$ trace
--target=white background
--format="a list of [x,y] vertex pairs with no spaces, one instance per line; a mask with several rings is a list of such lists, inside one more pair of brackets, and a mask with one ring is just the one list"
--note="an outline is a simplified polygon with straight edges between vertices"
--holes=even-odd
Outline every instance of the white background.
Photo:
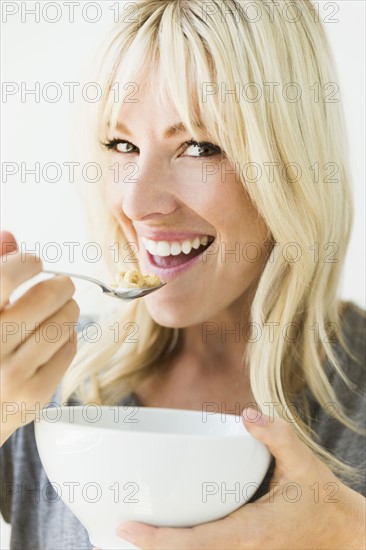
[[[37,80],[42,86],[48,82],[87,82],[84,76],[93,60],[93,55],[113,22],[114,14],[109,8],[114,2],[100,2],[103,12],[102,20],[93,24],[82,19],[81,8],[88,2],[80,2],[79,10],[75,8],[75,23],[68,23],[68,12],[62,2],[58,2],[62,15],[60,21],[52,24],[42,18],[37,24],[33,15],[26,15],[22,23],[21,10],[33,8],[34,2],[2,2],[3,6],[11,4],[19,8],[18,13],[8,17],[8,21],[2,25],[2,82],[25,82],[29,89]],[[344,298],[351,299],[365,307],[365,230],[364,213],[365,193],[364,152],[365,148],[364,123],[364,82],[365,52],[364,35],[365,4],[363,0],[349,0],[338,2],[327,2],[329,11],[324,11],[326,2],[320,2],[321,13],[330,17],[333,10],[329,5],[339,6],[339,12],[333,16],[338,22],[325,24],[337,62],[349,135],[356,216],[352,239],[348,254],[341,293]],[[43,166],[49,162],[81,162],[82,166],[93,158],[81,159],[83,134],[88,130],[81,126],[78,103],[70,104],[64,87],[64,95],[58,103],[35,102],[31,96],[22,104],[19,93],[2,103],[2,162],[25,162],[29,168],[37,161]],[[2,184],[1,228],[11,230],[19,241],[31,248],[40,243],[41,248],[47,243],[80,242],[79,250],[88,240],[83,226],[82,205],[75,188],[75,184],[69,183],[66,169],[59,183],[35,182],[30,176],[22,183],[20,172]],[[91,313],[100,307],[99,289],[85,283],[77,283],[78,291],[77,298],[84,313]],[[86,263],[79,251],[71,267],[74,272],[97,275],[99,264]],[[70,270],[69,254],[65,253],[53,267],[60,270]],[[9,531],[2,521],[1,549],[8,548]],[[91,8],[85,14],[90,19],[95,18],[96,11]],[[56,11],[49,8],[48,17],[54,19]]]

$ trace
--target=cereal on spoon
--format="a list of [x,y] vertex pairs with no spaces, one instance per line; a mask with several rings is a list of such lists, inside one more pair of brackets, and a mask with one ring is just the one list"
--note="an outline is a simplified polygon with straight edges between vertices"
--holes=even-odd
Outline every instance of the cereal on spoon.
[[127,271],[120,271],[116,276],[116,284],[110,285],[116,288],[149,288],[157,286],[161,284],[161,280],[159,276],[155,274],[151,273],[144,275],[137,270],[129,270]]

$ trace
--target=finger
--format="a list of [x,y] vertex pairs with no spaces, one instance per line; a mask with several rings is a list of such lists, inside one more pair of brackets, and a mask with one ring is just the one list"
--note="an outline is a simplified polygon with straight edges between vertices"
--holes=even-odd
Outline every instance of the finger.
[[0,352],[2,359],[11,353],[29,337],[32,331],[36,330],[42,322],[48,319],[66,304],[72,297],[75,291],[75,287],[70,277],[60,276],[39,283],[28,289],[16,302],[0,314],[3,326],[3,335],[2,344]]
[[7,231],[1,231],[0,234],[0,256],[6,254],[16,251],[18,247],[17,244],[16,240],[13,234]]
[[39,274],[42,270],[42,262],[37,256],[30,254],[25,255],[20,252],[17,252],[12,254],[3,255],[0,265],[1,267],[0,296],[0,307],[2,308],[6,304],[14,290],[21,284]]
[[3,362],[3,377],[11,376],[13,380],[25,380],[33,375],[40,365],[47,363],[59,349],[68,341],[72,341],[76,338],[74,329],[80,314],[80,309],[78,305],[74,300],[70,300],[67,304],[54,315],[41,324],[38,329],[21,344],[11,355],[8,360]]
[[295,431],[292,423],[276,415],[269,417],[257,410],[248,408],[243,410],[243,421],[248,431],[257,439],[264,443],[269,449],[276,461],[276,468],[275,477],[286,477],[301,482],[309,479],[309,472],[314,473],[314,469],[327,469],[305,443],[301,441]]
[[[0,231],[0,256],[1,256],[15,252],[19,249],[15,238],[13,234],[7,231]],[[0,297],[0,308],[8,304],[8,300],[5,300],[3,304],[1,304],[1,295]],[[1,293],[1,287],[0,290]]]
[[53,356],[50,361],[41,366],[34,375],[27,383],[27,388],[37,400],[38,395],[40,401],[44,400],[44,395],[47,394],[46,398],[53,395],[63,376],[70,365],[76,354],[77,348],[77,339],[75,335],[74,341],[67,341]]
[[117,532],[120,537],[143,549],[161,550],[196,549],[208,549],[212,550],[226,548],[235,548],[232,544],[228,546],[229,542],[228,538],[232,531],[232,527],[234,523],[228,515],[226,518],[189,528],[174,528],[154,527],[143,523],[135,522],[127,522],[120,526]]

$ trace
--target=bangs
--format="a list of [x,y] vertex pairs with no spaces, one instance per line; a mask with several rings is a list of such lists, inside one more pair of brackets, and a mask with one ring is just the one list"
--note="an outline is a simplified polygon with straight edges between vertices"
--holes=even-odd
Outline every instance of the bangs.
[[[206,87],[217,81],[217,70],[212,61],[212,54],[208,50],[197,29],[185,23],[184,17],[174,17],[174,11],[180,9],[179,3],[172,2],[165,6],[164,10],[156,10],[142,25],[131,30],[131,25],[119,32],[113,41],[107,53],[109,60],[105,59],[104,66],[114,68],[103,81],[104,94],[99,117],[99,139],[103,141],[116,126],[124,103],[138,103],[137,94],[141,86],[146,86],[146,91],[154,95],[164,110],[173,107],[180,117],[180,121],[195,140],[201,139],[203,135],[207,135],[219,146],[227,145],[223,112],[223,107],[220,103],[218,94],[205,95]],[[156,17],[160,17],[159,27],[156,26]]]

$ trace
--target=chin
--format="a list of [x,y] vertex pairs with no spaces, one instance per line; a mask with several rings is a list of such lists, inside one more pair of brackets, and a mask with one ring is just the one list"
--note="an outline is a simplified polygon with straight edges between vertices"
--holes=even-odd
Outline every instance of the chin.
[[147,309],[153,320],[160,325],[169,328],[185,328],[202,322],[201,314],[198,319],[192,312],[192,308],[187,306],[185,307],[181,304],[179,304],[174,307],[168,302],[165,307],[164,304],[152,304],[145,298]]

